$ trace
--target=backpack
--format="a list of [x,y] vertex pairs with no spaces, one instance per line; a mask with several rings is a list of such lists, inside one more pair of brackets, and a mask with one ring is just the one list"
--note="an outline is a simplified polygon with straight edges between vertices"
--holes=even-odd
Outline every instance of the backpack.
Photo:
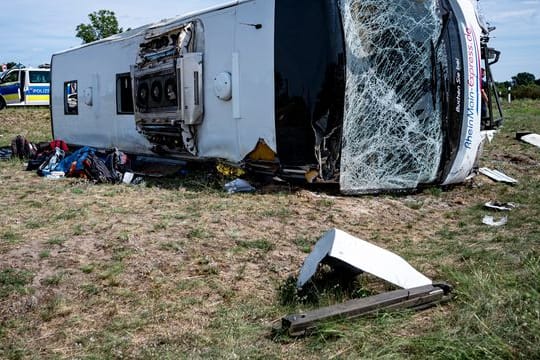
[[85,160],[83,162],[86,174],[88,178],[98,183],[114,183],[118,181],[117,177],[111,173],[111,172],[100,158],[93,153],[89,153]]
[[109,170],[113,178],[113,183],[121,182],[122,180],[123,174],[126,170],[126,158],[125,154],[120,151],[116,148],[114,148],[107,151],[105,159],[103,160],[106,166]]
[[29,159],[27,166],[26,171],[38,170],[42,164],[43,164],[51,158],[51,154],[47,153],[38,153],[33,159]]
[[18,157],[20,159],[29,159],[34,157],[37,151],[37,147],[26,139],[23,135],[17,135],[11,142],[12,158]]

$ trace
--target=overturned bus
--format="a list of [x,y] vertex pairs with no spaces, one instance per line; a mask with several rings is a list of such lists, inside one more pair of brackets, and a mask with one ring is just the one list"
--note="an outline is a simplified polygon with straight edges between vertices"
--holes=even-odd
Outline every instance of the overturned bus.
[[[237,0],[169,20],[165,20],[53,55],[52,64],[51,108],[53,136],[74,145],[86,145],[102,148],[117,147],[125,152],[186,160],[219,160],[255,171],[289,177],[301,177],[311,182],[336,182],[343,193],[353,194],[414,189],[424,184],[449,184],[461,182],[471,173],[481,144],[482,80],[481,68],[486,68],[489,82],[491,77],[489,66],[495,52],[487,47],[490,32],[479,20],[475,2],[469,0]],[[491,126],[495,123],[489,100]]]

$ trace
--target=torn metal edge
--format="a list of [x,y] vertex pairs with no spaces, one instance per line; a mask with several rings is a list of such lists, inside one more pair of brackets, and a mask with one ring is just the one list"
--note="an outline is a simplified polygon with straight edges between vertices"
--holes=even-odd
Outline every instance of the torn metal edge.
[[316,244],[313,250],[305,260],[298,277],[297,287],[300,288],[311,279],[316,272],[320,263],[327,257],[340,261],[351,267],[371,274],[402,288],[412,288],[420,286],[431,285],[432,281],[412,267],[409,263],[396,254],[353,236],[343,231],[336,229],[331,229],[324,234]]
[[516,204],[511,202],[503,203],[496,201],[490,201],[486,203],[485,202],[484,206],[489,209],[501,211],[510,211],[517,207],[517,205]]
[[487,168],[484,167],[479,169],[479,172],[484,175],[495,181],[500,182],[504,182],[512,184],[517,184],[518,182],[516,179],[512,178],[505,174],[497,170],[494,170]]
[[540,148],[540,136],[539,134],[531,133],[525,133],[519,134],[519,132],[516,136],[519,140],[535,146]]

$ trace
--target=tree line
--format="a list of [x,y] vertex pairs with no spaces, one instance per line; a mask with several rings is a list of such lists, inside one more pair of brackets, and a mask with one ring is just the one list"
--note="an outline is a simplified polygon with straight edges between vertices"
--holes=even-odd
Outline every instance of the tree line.
[[496,82],[496,85],[500,95],[506,96],[510,90],[513,98],[518,99],[522,99],[526,98],[533,99],[540,99],[540,79],[535,79],[535,75],[527,72],[522,72],[512,77],[512,81]]

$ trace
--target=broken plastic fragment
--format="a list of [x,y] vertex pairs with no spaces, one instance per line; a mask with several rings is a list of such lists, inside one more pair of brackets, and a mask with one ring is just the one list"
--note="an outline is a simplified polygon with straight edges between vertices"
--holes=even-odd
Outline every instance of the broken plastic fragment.
[[219,163],[216,165],[216,169],[221,175],[228,176],[241,176],[245,174],[245,172],[242,168],[234,167],[224,163]]
[[506,216],[497,221],[495,221],[493,216],[487,216],[487,215],[482,219],[483,224],[496,227],[505,225],[507,223],[508,219]]
[[251,160],[256,161],[263,161],[274,162],[276,159],[276,154],[267,144],[263,139],[259,139],[259,140],[256,146],[246,157]]
[[224,185],[224,189],[229,193],[250,192],[254,192],[256,189],[252,186],[246,181],[242,179],[236,179]]
[[331,229],[323,235],[321,239],[317,242],[312,252],[306,259],[300,271],[297,283],[297,288],[301,287],[310,280],[317,270],[319,263],[323,262],[325,258],[329,257],[342,262],[356,269],[372,274],[393,284],[406,289],[432,284],[431,280],[419,272],[415,269],[401,257],[387,250],[381,248],[366,241],[357,238],[343,231],[336,229]]
[[61,171],[52,171],[44,176],[46,177],[44,178],[51,179],[55,180],[60,179],[65,177],[65,172]]
[[500,182],[504,182],[512,184],[514,184],[518,183],[518,181],[497,170],[493,170],[488,168],[479,168],[479,172],[493,180]]
[[130,184],[132,181],[134,177],[134,173],[130,172],[125,172],[122,179],[122,182],[126,184]]
[[540,135],[532,133],[525,135],[520,137],[519,139],[524,142],[528,143],[537,147],[540,147]]
[[491,201],[486,203],[485,202],[485,207],[486,207],[493,210],[505,211],[509,211],[517,207],[516,204],[510,202],[506,203],[502,203],[495,201]]
[[487,140],[487,142],[491,143],[495,135],[498,131],[496,130],[483,130],[485,131],[481,131],[481,135],[483,140]]
[[143,176],[137,176],[131,181],[131,185],[137,185],[144,186],[146,184]]

